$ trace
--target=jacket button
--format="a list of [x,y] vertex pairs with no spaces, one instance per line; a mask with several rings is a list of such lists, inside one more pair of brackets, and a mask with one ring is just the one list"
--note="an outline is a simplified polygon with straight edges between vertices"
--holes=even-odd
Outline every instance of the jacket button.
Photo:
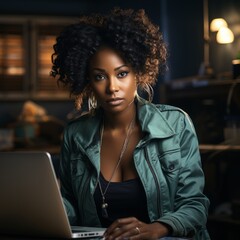
[[172,164],[169,166],[169,170],[173,170],[174,168],[174,164]]

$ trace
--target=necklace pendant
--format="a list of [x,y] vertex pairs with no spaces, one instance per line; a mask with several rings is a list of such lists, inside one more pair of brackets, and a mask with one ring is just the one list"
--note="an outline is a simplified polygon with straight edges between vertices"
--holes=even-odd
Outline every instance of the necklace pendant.
[[107,210],[108,204],[107,203],[103,203],[101,207],[102,207],[102,217],[107,218],[108,218],[108,214]]

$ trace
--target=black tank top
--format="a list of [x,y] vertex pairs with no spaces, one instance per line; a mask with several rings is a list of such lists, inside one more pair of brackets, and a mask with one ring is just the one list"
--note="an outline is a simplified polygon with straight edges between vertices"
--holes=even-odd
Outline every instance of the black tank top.
[[[103,227],[107,227],[115,220],[119,218],[130,217],[135,217],[141,221],[148,223],[150,222],[148,215],[146,197],[144,189],[141,182],[139,178],[135,178],[137,179],[133,179],[121,182],[111,182],[105,195],[105,201],[108,205],[107,209],[108,215],[107,219],[102,217],[102,207],[101,209],[102,201],[102,196],[98,185],[94,194],[94,198],[96,205],[99,218]],[[104,192],[108,183],[100,173],[100,182],[103,192]]]

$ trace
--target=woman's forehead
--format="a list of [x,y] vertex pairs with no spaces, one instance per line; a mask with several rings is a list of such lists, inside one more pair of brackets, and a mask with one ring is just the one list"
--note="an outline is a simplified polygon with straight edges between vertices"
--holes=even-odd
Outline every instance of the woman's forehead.
[[106,66],[116,68],[123,65],[127,65],[126,63],[119,53],[115,50],[109,47],[102,47],[94,54],[90,61],[90,68],[105,68]]

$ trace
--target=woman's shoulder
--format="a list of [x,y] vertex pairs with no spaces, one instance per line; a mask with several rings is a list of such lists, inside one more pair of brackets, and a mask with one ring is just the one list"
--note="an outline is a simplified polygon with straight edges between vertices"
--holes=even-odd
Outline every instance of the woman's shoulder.
[[155,104],[155,105],[159,110],[160,111],[163,113],[172,112],[177,114],[177,113],[181,114],[185,114],[183,115],[187,114],[184,110],[176,106],[165,104]]
[[182,109],[176,106],[169,105],[165,104],[154,104],[155,107],[171,126],[175,129],[182,130],[187,127],[195,131],[192,121],[190,117],[187,112],[186,112]]
[[157,104],[156,106],[161,113],[167,118],[181,118],[189,120],[190,118],[190,117],[187,112],[180,108],[175,106],[164,104]]
[[176,106],[165,104],[151,104],[153,108],[156,108],[164,117],[169,118],[177,118],[181,117],[185,118],[189,118],[189,116],[187,112],[186,112],[182,109]]
[[161,111],[161,112],[167,120],[168,121],[172,123],[172,125],[180,126],[180,129],[187,128],[188,128],[194,131],[195,133],[195,129],[191,118],[188,114],[187,112],[180,108],[175,106],[163,104],[159,104],[155,106]]

